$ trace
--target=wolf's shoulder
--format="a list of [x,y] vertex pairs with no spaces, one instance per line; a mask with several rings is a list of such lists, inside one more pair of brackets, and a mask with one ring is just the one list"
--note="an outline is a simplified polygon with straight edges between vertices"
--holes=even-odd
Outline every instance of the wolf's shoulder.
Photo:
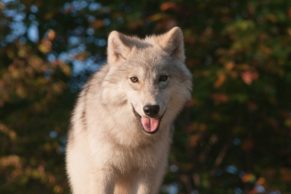
[[105,64],[101,66],[94,74],[90,76],[88,80],[84,85],[82,91],[86,93],[86,91],[95,90],[95,91],[102,86],[102,82],[104,81],[107,74],[109,70],[109,65],[107,64]]
[[95,84],[103,82],[105,77],[109,71],[110,64],[109,66],[109,64],[105,64],[101,66],[91,77],[88,81],[87,83],[89,84],[93,84],[91,83]]

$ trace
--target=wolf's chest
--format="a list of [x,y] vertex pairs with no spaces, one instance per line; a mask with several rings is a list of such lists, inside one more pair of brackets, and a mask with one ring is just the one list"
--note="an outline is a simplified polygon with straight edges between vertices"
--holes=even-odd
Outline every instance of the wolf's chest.
[[146,147],[148,148],[132,149],[120,149],[116,150],[113,152],[112,165],[121,172],[124,173],[131,172],[135,170],[144,169],[151,169],[157,166],[161,158],[165,157],[167,156],[163,156],[159,153],[159,150],[157,150],[153,147]]

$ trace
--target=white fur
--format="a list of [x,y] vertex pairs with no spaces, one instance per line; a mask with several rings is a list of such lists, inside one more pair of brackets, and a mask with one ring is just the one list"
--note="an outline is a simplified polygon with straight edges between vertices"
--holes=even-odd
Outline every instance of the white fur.
[[[108,40],[108,63],[89,80],[80,94],[73,113],[67,147],[66,164],[69,180],[73,194],[157,194],[165,172],[171,139],[171,130],[173,122],[179,112],[190,97],[192,85],[191,75],[184,63],[184,54],[183,37],[181,29],[176,27],[168,32],[158,36],[151,36],[141,39],[134,37],[130,37],[115,31],[110,34]],[[144,131],[140,121],[133,111],[133,107],[140,116],[144,116],[143,107],[148,104],[158,104],[160,108],[159,115],[163,115],[158,131],[153,134],[149,134]],[[162,73],[169,76],[167,81],[161,82],[157,81]],[[138,77],[139,83],[132,83],[129,78],[133,76]]]

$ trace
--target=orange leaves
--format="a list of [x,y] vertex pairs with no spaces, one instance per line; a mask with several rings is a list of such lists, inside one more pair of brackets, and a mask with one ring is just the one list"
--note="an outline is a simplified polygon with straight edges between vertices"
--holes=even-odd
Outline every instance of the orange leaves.
[[245,173],[244,176],[243,174],[241,178],[243,182],[247,183],[251,183],[255,182],[256,178],[254,174],[250,173]]
[[88,52],[81,52],[77,54],[74,56],[74,59],[78,60],[83,61],[86,59],[88,59],[86,58],[90,55],[89,54]]
[[53,42],[55,40],[56,36],[56,32],[54,30],[50,29],[47,32],[46,36],[42,39],[38,46],[38,48],[42,53],[46,54],[50,52],[52,48]]
[[222,87],[225,82],[226,82],[228,77],[230,76],[231,77],[235,77],[236,73],[234,70],[235,65],[234,64],[231,60],[230,62],[225,63],[224,68],[220,71],[217,73],[217,77],[214,83],[214,87],[217,88],[218,88]]
[[168,1],[160,4],[160,12],[157,12],[149,17],[148,19],[153,22],[157,23],[157,27],[163,29],[168,29],[172,27],[177,25],[177,22],[175,18],[168,14],[167,13],[168,11],[172,11],[177,12],[181,10],[181,8],[177,3]]
[[50,29],[47,33],[47,36],[48,40],[53,41],[56,37],[56,32],[54,30]]
[[288,8],[288,13],[287,14],[289,19],[291,19],[291,7]]
[[203,133],[207,131],[208,127],[208,125],[206,123],[194,122],[187,127],[187,131],[190,133],[192,133],[189,137],[187,141],[187,144],[192,148],[196,147],[200,142],[201,142]]
[[57,180],[56,181],[56,176],[50,172],[46,171],[45,166],[41,163],[36,166],[30,165],[32,166],[27,166],[27,165],[21,157],[17,155],[6,155],[8,156],[4,156],[0,157],[0,169],[2,172],[8,169],[10,169],[9,171],[4,178],[6,182],[6,184],[9,183],[13,184],[14,183],[20,180],[17,179],[21,179],[23,183],[27,182],[30,179],[39,180],[45,183],[54,188],[55,193],[63,193],[63,189],[60,184],[56,184]]
[[92,23],[91,21],[91,26],[95,29],[99,29],[103,27],[104,27],[104,21],[100,19],[98,19],[94,20]]
[[226,75],[223,73],[219,73],[215,82],[214,83],[215,88],[220,88],[224,83],[226,79]]
[[38,47],[41,52],[46,54],[51,51],[52,47],[52,45],[51,41],[47,39],[43,39],[43,41],[42,39]]
[[21,158],[17,155],[7,155],[9,156],[4,156],[0,157],[0,171],[4,171],[4,170],[9,168],[12,169],[9,174],[10,175],[6,177],[7,180],[12,182],[12,181],[21,175],[23,166]]
[[23,84],[19,84],[15,86],[15,94],[20,98],[26,98],[28,95],[28,93],[26,89]]
[[9,166],[13,166],[18,168],[21,167],[21,160],[19,156],[15,155],[8,155],[10,156],[5,156],[0,158],[0,169],[3,168],[5,168]]
[[31,68],[38,71],[44,71],[46,69],[44,65],[43,67],[44,61],[44,60],[37,56],[34,55],[30,57],[26,60],[28,60],[28,64],[31,65]]
[[59,61],[58,66],[59,64],[59,67],[62,72],[63,73],[67,76],[70,76],[71,74],[71,69],[69,65],[63,62]]
[[3,123],[0,122],[0,133],[2,133],[9,137],[9,139],[13,141],[16,140],[17,136],[16,132],[15,131],[11,129]]
[[263,177],[262,177],[258,178],[258,180],[256,182],[257,184],[262,185],[266,185],[266,179]]
[[233,70],[235,66],[234,62],[230,61],[231,62],[226,63],[224,66],[227,71],[229,71]]
[[52,87],[51,88],[54,93],[59,94],[64,90],[64,84],[63,84],[60,82],[52,84]]

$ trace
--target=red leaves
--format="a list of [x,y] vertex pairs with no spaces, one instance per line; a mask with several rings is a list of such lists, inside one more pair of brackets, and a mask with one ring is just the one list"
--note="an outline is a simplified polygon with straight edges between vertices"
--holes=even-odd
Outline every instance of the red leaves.
[[258,79],[259,75],[256,71],[246,70],[248,71],[243,71],[241,74],[241,78],[245,84],[250,85],[256,80]]
[[217,77],[214,83],[214,87],[218,89],[219,88],[221,88],[227,81],[231,81],[226,79],[230,78],[229,77],[235,80],[238,77],[240,77],[243,82],[247,85],[252,85],[254,81],[258,80],[259,76],[259,73],[253,68],[251,64],[234,64],[233,62],[229,62],[224,65],[224,69],[223,69],[217,73]]
[[160,7],[161,11],[176,10],[178,9],[178,7],[176,3],[172,2],[165,2],[161,4]]
[[246,152],[251,152],[253,150],[255,142],[254,141],[252,138],[248,138],[244,140],[242,144],[242,150],[244,150]]
[[212,93],[212,98],[215,104],[219,104],[228,102],[229,100],[229,96],[227,94],[223,93],[214,93],[213,95]]

